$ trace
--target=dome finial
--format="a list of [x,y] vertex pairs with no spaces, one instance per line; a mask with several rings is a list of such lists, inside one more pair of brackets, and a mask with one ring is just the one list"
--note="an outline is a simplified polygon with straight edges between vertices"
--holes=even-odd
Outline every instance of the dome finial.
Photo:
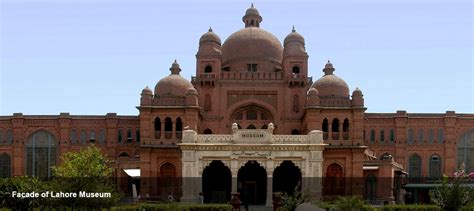
[[258,10],[255,8],[253,3],[252,3],[250,8],[247,9],[245,14],[242,20],[245,24],[245,27],[259,27],[259,26],[263,19],[260,15]]
[[251,3],[251,8],[254,8],[254,3]]
[[329,59],[328,60],[328,61],[325,66],[323,70],[323,71],[325,74],[326,75],[332,75],[335,70],[335,69]]
[[208,32],[213,32],[212,27],[210,25]]
[[180,73],[181,70],[179,64],[178,64],[176,59],[175,59],[173,64],[172,65],[170,69],[171,73],[171,74],[175,74],[175,75]]
[[292,32],[296,32],[295,27],[293,24],[292,28]]

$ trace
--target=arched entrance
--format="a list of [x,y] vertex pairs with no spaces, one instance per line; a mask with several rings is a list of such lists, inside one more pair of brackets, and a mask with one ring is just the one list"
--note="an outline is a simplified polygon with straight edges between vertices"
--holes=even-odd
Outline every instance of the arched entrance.
[[365,199],[368,200],[375,200],[376,198],[377,183],[377,179],[374,174],[370,173],[371,174],[368,174],[365,180]]
[[286,193],[289,195],[292,195],[297,187],[299,192],[301,189],[301,181],[302,177],[300,169],[292,162],[290,161],[284,161],[283,163],[274,170],[273,179],[273,192],[277,192]]
[[255,161],[248,161],[245,165],[239,169],[238,174],[238,192],[240,192],[242,202],[245,204],[265,204],[266,199],[266,195],[267,177],[266,170]]
[[[459,137],[457,149],[457,166],[458,168],[464,165],[466,172],[474,172],[474,129],[471,129],[471,130],[465,133]],[[442,133],[440,138],[437,139],[442,139]],[[438,133],[439,133],[443,131],[438,131]]]
[[204,199],[204,203],[226,203],[230,201],[231,184],[232,180],[231,173],[230,169],[224,165],[221,161],[211,161],[211,164],[204,169],[202,179],[203,183],[202,184],[203,195]]
[[55,165],[57,160],[57,155],[56,151],[57,145],[57,140],[54,135],[49,132],[45,130],[38,130],[29,136],[28,140],[25,145],[26,153],[25,155],[26,159],[26,171],[27,175],[36,177],[44,179],[46,178],[50,178],[52,174],[51,167]]
[[345,184],[343,170],[341,166],[335,163],[333,163],[327,167],[326,176],[324,183],[324,189],[323,193],[325,193],[325,195],[344,195]]

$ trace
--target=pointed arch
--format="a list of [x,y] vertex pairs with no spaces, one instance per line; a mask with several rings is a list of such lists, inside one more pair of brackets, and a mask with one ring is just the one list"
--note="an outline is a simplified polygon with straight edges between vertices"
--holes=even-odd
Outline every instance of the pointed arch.
[[32,176],[43,178],[47,178],[51,177],[51,167],[55,165],[57,161],[57,148],[58,142],[56,137],[50,132],[46,130],[41,129],[34,132],[29,136],[25,145],[25,149],[26,151],[25,155],[26,167],[26,174]]
[[171,139],[172,137],[172,127],[173,129],[172,119],[170,117],[166,117],[165,120],[165,128],[164,126],[165,132],[165,138],[167,139]]
[[441,156],[438,155],[438,154],[434,154],[430,156],[429,165],[429,178],[434,179],[439,179],[442,175],[442,171]]
[[158,117],[156,117],[154,123],[155,139],[157,139],[161,138],[161,131],[162,127],[160,118]]
[[409,169],[408,176],[409,174],[410,181],[417,182],[421,181],[422,173],[422,160],[421,156],[416,153],[415,153],[410,156],[408,165]]
[[176,122],[176,138],[181,139],[182,137],[183,123],[181,118],[179,117],[177,117]]

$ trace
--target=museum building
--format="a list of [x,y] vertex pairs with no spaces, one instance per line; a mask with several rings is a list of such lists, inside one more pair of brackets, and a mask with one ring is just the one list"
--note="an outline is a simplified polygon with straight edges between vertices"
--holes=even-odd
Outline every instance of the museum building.
[[[0,177],[28,175],[44,178],[51,177],[51,167],[60,162],[60,155],[70,151],[77,151],[93,143],[114,162],[116,179],[119,189],[126,194],[131,194],[131,183],[138,183],[140,196],[152,200],[165,200],[170,193],[179,201],[196,201],[201,192],[206,203],[230,201],[231,193],[238,192],[245,203],[271,206],[274,193],[292,193],[296,190],[307,192],[314,198],[329,198],[341,195],[359,195],[374,203],[405,203],[408,194],[412,203],[428,202],[428,191],[443,174],[450,175],[462,165],[469,172],[474,171],[474,114],[459,114],[449,110],[444,113],[408,113],[402,110],[391,113],[366,113],[363,92],[356,87],[352,92],[344,80],[337,76],[334,65],[328,61],[315,81],[308,75],[308,55],[305,49],[305,38],[293,28],[282,42],[271,33],[261,28],[263,18],[253,4],[242,18],[244,27],[231,35],[222,43],[218,35],[211,29],[200,37],[196,59],[196,75],[189,80],[180,75],[180,65],[175,61],[171,66],[169,75],[158,81],[153,91],[147,86],[141,93],[138,116],[125,116],[109,113],[104,116],[74,115],[63,113],[56,115],[25,115],[18,113],[8,116],[0,116]],[[131,177],[125,170],[139,170],[139,178]]]

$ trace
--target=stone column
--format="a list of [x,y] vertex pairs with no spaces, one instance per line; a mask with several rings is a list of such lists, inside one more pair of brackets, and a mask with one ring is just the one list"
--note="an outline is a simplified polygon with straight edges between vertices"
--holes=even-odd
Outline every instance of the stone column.
[[163,139],[164,139],[165,133],[164,135],[165,129],[164,130],[165,124],[165,122],[160,122],[160,137],[158,138]]
[[267,182],[266,199],[266,207],[273,207],[273,173],[274,169],[273,168],[271,169],[267,169]]
[[174,121],[172,121],[172,134],[171,139],[176,139],[176,124],[175,126],[176,122]]
[[332,122],[331,124],[328,120],[328,140],[332,140]]
[[339,126],[338,130],[339,138],[338,136],[339,140],[343,140],[343,125],[342,121],[339,121]]
[[231,193],[237,193],[238,191],[238,172],[239,168],[238,164],[238,160],[234,159],[229,163],[231,164],[230,167],[232,180]]

